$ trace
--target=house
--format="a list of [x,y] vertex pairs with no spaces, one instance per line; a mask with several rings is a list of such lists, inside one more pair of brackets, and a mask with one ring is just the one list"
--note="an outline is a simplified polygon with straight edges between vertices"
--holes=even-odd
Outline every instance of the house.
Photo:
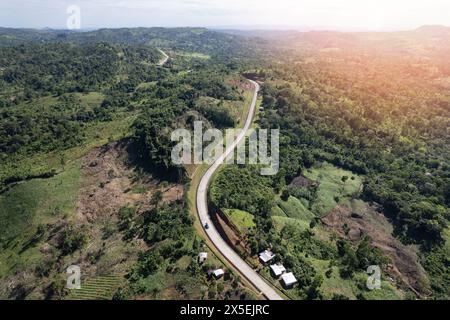
[[218,269],[214,271],[213,274],[216,279],[222,278],[221,277],[225,274],[223,269]]
[[200,252],[198,256],[198,260],[200,264],[204,263],[208,256],[207,252]]
[[291,271],[290,273],[286,273],[281,276],[281,280],[283,285],[286,289],[292,288],[294,284],[295,284],[298,282],[296,278],[295,277]]
[[266,264],[272,260],[275,256],[271,251],[266,250],[262,252],[261,252],[259,256],[260,259],[263,264]]
[[277,278],[281,276],[286,270],[284,266],[280,264],[273,264],[275,265],[271,265],[270,267],[272,275]]

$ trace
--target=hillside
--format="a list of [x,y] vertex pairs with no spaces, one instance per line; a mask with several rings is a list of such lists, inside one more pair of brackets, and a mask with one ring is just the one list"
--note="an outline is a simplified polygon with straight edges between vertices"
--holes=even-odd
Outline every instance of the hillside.
[[[0,169],[0,278],[0,298],[10,299],[255,299],[254,293],[243,286],[232,270],[227,270],[224,281],[211,280],[208,271],[225,266],[196,234],[186,197],[188,182],[186,169],[170,164],[167,152],[172,145],[168,128],[180,126],[190,128],[195,120],[202,120],[209,126],[230,127],[239,122],[247,90],[239,73],[239,63],[231,65],[228,57],[219,48],[227,47],[228,54],[245,54],[238,39],[203,29],[152,29],[104,30],[82,33],[1,29],[0,34]],[[66,269],[71,265],[78,265],[82,271],[83,291],[71,292],[65,288]],[[197,259],[200,251],[207,251],[210,259],[201,266]],[[162,56],[160,46],[171,56],[165,65],[159,66]]]
[[[218,32],[202,28],[126,28],[76,32],[57,30],[0,29],[0,298],[10,299],[260,299],[238,271],[225,261],[205,236],[196,213],[195,190],[207,166],[175,165],[171,160],[173,130],[183,128],[193,132],[195,121],[202,121],[205,128],[241,128],[253,93],[245,76],[261,83],[254,129],[280,129],[280,170],[275,176],[262,176],[257,165],[226,165],[217,172],[209,188],[209,204],[222,214],[220,221],[244,259],[288,299],[448,299],[450,286],[449,249],[450,154],[449,143],[450,96],[449,27],[425,26],[413,31],[344,33],[340,32]],[[257,256],[266,249],[275,252],[276,259],[299,280],[292,288],[284,288]],[[84,288],[79,292],[65,289],[66,271],[71,264],[81,266]],[[381,290],[367,289],[367,267],[378,265],[382,272]],[[210,273],[219,268],[226,270],[223,278],[215,279]],[[203,264],[198,261],[200,251],[209,255]],[[170,57],[163,66],[161,50]]]
[[[237,166],[224,169],[212,185],[210,199],[218,207],[227,211],[242,210],[253,217],[256,227],[242,236],[251,252],[249,259],[255,261],[258,253],[269,248],[277,255],[276,260],[293,272],[301,285],[285,292],[293,298],[312,299],[447,299],[450,276],[448,267],[449,179],[449,139],[450,99],[446,84],[450,74],[450,65],[446,57],[449,47],[446,27],[425,27],[414,31],[389,33],[293,32],[269,32],[266,38],[280,54],[275,63],[254,73],[262,83],[262,113],[258,116],[260,128],[280,128],[280,172],[272,178],[259,177],[257,168]],[[381,265],[385,282],[377,293],[366,289],[363,283],[365,270],[371,265]]]

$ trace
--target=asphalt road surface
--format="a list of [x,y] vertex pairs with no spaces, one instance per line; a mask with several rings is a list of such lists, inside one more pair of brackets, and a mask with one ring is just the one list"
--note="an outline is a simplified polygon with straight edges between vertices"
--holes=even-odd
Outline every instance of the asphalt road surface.
[[[255,111],[258,93],[260,88],[258,83],[250,80],[254,87],[254,94],[244,128],[232,145],[227,147],[226,151],[214,163],[208,170],[202,178],[197,191],[197,197],[196,201],[198,214],[204,230],[207,235],[219,252],[243,275],[269,300],[283,300],[272,287],[254,270],[229,246],[221,236],[215,227],[208,213],[207,198],[207,189],[213,175],[225,161],[225,160],[244,138],[251,125]],[[210,228],[204,228],[207,223]]]

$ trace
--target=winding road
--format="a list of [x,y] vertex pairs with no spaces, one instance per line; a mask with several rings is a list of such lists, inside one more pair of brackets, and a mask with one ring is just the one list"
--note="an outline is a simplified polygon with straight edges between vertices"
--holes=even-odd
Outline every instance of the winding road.
[[[202,178],[197,191],[197,196],[196,200],[197,210],[202,226],[205,232],[218,251],[255,287],[269,300],[283,300],[272,287],[253,269],[229,246],[221,236],[215,227],[208,213],[207,198],[207,192],[208,186],[214,174],[225,161],[225,160],[243,140],[252,123],[255,111],[258,94],[260,87],[255,81],[249,80],[253,85],[255,89],[254,94],[248,114],[246,122],[243,129],[231,146],[227,146],[225,151],[214,163],[207,171]],[[210,228],[204,228],[207,223]]]
[[169,59],[170,58],[165,52],[160,49],[158,49],[163,56],[163,58],[159,61],[158,66],[164,66]]

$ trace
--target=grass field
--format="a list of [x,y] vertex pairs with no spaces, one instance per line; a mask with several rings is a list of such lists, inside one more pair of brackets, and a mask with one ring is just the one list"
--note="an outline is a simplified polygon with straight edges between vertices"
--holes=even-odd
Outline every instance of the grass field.
[[254,216],[251,214],[247,212],[241,210],[233,209],[224,209],[223,211],[228,218],[238,229],[241,234],[245,234],[252,228],[256,227],[256,225],[254,221]]
[[0,278],[21,265],[29,265],[39,260],[42,256],[36,247],[26,245],[36,232],[38,224],[43,224],[50,223],[64,216],[69,216],[74,211],[76,203],[77,191],[79,186],[80,176],[80,164],[75,162],[72,166],[62,173],[54,177],[47,179],[36,179],[20,183],[4,193],[0,196],[0,225],[1,243],[5,246],[0,255]]
[[272,209],[272,219],[274,223],[275,228],[280,232],[286,225],[293,225],[301,230],[305,230],[309,228],[311,222],[315,217],[314,213],[308,210],[304,203],[300,200],[292,196],[286,201],[279,199],[276,205]]
[[309,227],[309,222],[308,222],[294,218],[285,217],[281,216],[273,216],[272,219],[274,226],[277,231],[281,232],[285,226],[289,225],[293,225],[294,226],[300,230],[307,230]]
[[184,53],[179,53],[177,54],[185,58],[190,59],[195,59],[206,60],[210,59],[210,56],[202,53],[196,52],[182,52]]
[[[319,186],[317,192],[317,198],[311,206],[311,211],[315,213],[317,216],[322,217],[328,214],[339,202],[344,201],[359,191],[362,185],[362,179],[357,175],[349,171],[344,170],[327,163],[322,163],[321,165],[305,171],[304,174],[307,178],[318,182]],[[343,177],[348,177],[347,181],[343,182]]]
[[27,227],[32,226],[35,220],[45,224],[45,218],[50,218],[64,214],[69,214],[74,209],[80,175],[80,168],[78,163],[59,175],[48,179],[36,179],[20,183],[10,189],[0,196],[0,232],[3,238],[14,238],[23,233]]
[[308,222],[315,218],[315,214],[308,210],[304,203],[300,200],[296,198],[291,196],[287,201],[280,200],[277,204],[280,209],[289,217],[301,220]]
[[343,295],[351,299],[356,299],[354,283],[350,280],[343,279],[339,274],[339,268],[335,266],[331,268],[333,271],[329,279],[325,274],[329,267],[330,261],[326,260],[321,260],[310,257],[305,259],[310,262],[314,267],[317,272],[322,275],[323,279],[323,283],[321,289],[326,299],[331,299],[334,294],[338,294]]

